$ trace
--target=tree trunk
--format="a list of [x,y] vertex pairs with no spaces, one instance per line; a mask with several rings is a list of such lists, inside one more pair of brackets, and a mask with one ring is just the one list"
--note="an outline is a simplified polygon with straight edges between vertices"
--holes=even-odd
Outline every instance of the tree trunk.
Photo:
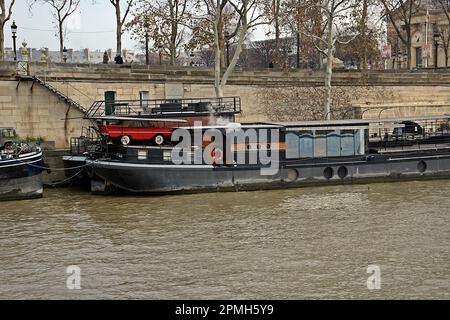
[[280,38],[281,34],[280,29],[279,15],[280,7],[280,0],[274,0],[274,12],[275,32],[275,39],[274,58],[272,62],[272,63],[277,66],[277,67],[281,65],[280,60]]
[[411,44],[409,43],[407,51],[407,65],[408,69],[412,69],[412,55],[411,48]]
[[63,62],[63,51],[64,45],[63,26],[63,22],[61,21],[60,20],[58,24],[59,30],[59,37],[60,55],[60,61]]
[[120,5],[120,1],[117,1],[115,8],[116,14],[116,55],[122,55],[122,44],[121,40],[122,32],[121,13]]
[[280,33],[278,21],[276,21],[275,26],[275,42],[274,55],[273,64],[277,66],[277,67],[281,65],[280,60]]
[[[367,38],[366,35],[367,24],[366,24],[368,9],[368,0],[363,0],[362,14],[361,18],[360,33],[360,39],[361,39],[365,42]],[[367,43],[364,43],[363,44],[363,50],[362,65],[362,69],[366,69],[367,67]]]
[[220,50],[220,66],[222,69],[226,67],[225,62],[225,39],[224,28],[222,12],[218,13],[220,14],[218,22],[218,42]]
[[0,11],[1,9],[0,16],[0,61],[3,61],[4,59],[4,28],[6,16],[5,7],[5,0],[0,0]]
[[223,91],[220,85],[221,69],[221,61],[220,57],[221,55],[221,51],[219,37],[219,28],[221,24],[220,25],[219,19],[216,18],[214,22],[214,31],[215,53],[214,71],[215,81],[215,88],[216,98],[220,98],[223,97]]
[[215,31],[215,90],[217,98],[222,98],[224,95],[224,89],[227,83],[228,79],[231,75],[234,70],[237,63],[241,54],[246,35],[248,31],[248,22],[247,18],[248,10],[248,2],[244,1],[243,7],[244,7],[241,17],[241,28],[235,50],[230,64],[222,76],[220,61],[219,57],[223,55],[223,49],[221,49],[219,45],[220,43],[219,37],[220,31],[219,27],[220,25],[219,19],[215,19],[214,25]]
[[334,39],[332,31],[333,27],[333,16],[329,14],[328,21],[327,47],[327,61],[325,75],[325,96],[324,111],[326,120],[331,120],[331,89],[332,91],[331,82],[332,75],[333,59],[333,48],[334,44],[333,41]]
[[2,24],[0,20],[0,61],[3,61],[4,59],[4,29]]
[[122,49],[121,36],[122,32],[121,27],[118,23],[116,33],[116,54],[122,55]]
[[229,78],[234,70],[242,51],[244,42],[248,31],[247,8],[248,2],[244,0],[243,4],[244,8],[241,17],[241,24],[242,22],[241,28],[233,57],[230,63],[225,72],[220,80],[220,84],[219,93],[222,95],[219,97],[223,97],[223,92]]
[[169,12],[171,23],[170,21],[171,29],[170,42],[169,46],[170,58],[170,65],[174,66],[175,64],[177,52],[177,48],[176,43],[177,39],[178,29],[177,17],[175,13],[175,6],[179,5],[178,4],[174,4],[172,0],[168,1],[169,8]]
[[407,67],[408,69],[412,69],[412,62],[411,45],[411,37],[412,39],[411,32],[411,28],[409,25],[407,28],[406,38],[407,37],[406,41],[407,51]]

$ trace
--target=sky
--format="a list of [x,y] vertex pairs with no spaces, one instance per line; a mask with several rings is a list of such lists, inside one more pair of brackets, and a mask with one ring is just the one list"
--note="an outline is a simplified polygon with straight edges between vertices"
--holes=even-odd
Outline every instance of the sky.
[[[66,47],[75,49],[89,48],[92,50],[98,49],[103,50],[116,47],[115,32],[115,13],[114,8],[108,0],[81,0],[80,10],[73,15],[67,23],[68,31],[66,41]],[[16,0],[11,21],[9,21],[5,27],[5,47],[12,47],[12,42],[10,26],[14,19],[18,27],[17,35],[18,47],[25,39],[28,47],[35,48],[47,47],[51,50],[59,50],[59,42],[57,37],[50,6],[41,4],[35,4],[30,12],[27,0]],[[126,32],[122,38],[122,47],[130,49],[134,49],[136,44]],[[7,0],[8,5],[11,1]]]
[[[115,21],[115,11],[109,0],[81,0],[79,11],[73,14],[67,24],[68,31],[65,44],[67,48],[71,48],[75,50],[86,48],[103,51],[110,48],[114,50],[116,48],[115,31],[116,26]],[[5,47],[12,47],[12,42],[10,26],[14,19],[18,27],[17,36],[18,47],[25,39],[27,47],[36,48],[47,47],[51,50],[59,51],[59,43],[51,11],[51,7],[47,4],[35,4],[30,12],[28,4],[29,0],[16,0],[13,11],[12,18],[5,27]],[[130,39],[130,35],[126,31],[122,37],[122,47],[128,49],[134,49],[138,46],[135,41]],[[261,31],[256,33],[253,39],[258,38],[258,34],[265,34]],[[6,0],[8,6],[11,0]]]

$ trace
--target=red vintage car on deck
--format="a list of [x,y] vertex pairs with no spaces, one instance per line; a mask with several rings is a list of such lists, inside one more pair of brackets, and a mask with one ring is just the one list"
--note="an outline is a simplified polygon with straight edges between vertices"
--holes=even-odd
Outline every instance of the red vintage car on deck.
[[170,137],[175,128],[167,127],[167,122],[171,123],[175,121],[159,121],[155,123],[153,122],[158,120],[144,119],[130,119],[131,120],[125,119],[120,119],[120,121],[110,121],[104,122],[100,125],[98,127],[101,134],[108,137],[113,141],[119,141],[124,145],[129,145],[132,141],[137,142],[137,141],[142,142],[147,141],[157,145],[161,145],[166,142],[170,141]]

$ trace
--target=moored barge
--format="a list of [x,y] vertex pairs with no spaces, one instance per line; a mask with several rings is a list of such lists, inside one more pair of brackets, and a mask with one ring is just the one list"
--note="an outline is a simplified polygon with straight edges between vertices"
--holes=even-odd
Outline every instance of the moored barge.
[[[319,185],[443,178],[450,178],[450,147],[449,116],[431,116],[388,119],[365,119],[279,123],[275,122],[242,124],[231,122],[227,124],[173,126],[171,140],[161,145],[149,143],[128,144],[112,143],[100,137],[80,152],[65,158],[66,166],[78,166],[84,162],[93,191],[105,191],[114,189],[143,194],[155,194],[272,189]],[[96,117],[99,122],[108,121],[112,116]],[[133,120],[139,121],[143,115],[134,115]],[[76,157],[77,162],[70,161]],[[81,143],[78,139],[78,150]]]
[[23,143],[15,143],[16,134],[14,128],[0,128],[0,136],[1,134],[0,145],[0,200],[16,200],[38,198],[42,197],[43,191],[43,184],[41,175],[43,166],[42,153],[40,146],[33,146]]

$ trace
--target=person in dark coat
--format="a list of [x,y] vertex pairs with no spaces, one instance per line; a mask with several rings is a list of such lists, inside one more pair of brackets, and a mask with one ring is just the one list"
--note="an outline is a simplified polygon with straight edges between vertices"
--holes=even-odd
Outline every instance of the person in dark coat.
[[119,55],[118,54],[115,58],[115,63],[118,64],[122,64],[124,63],[123,58]]
[[109,60],[109,57],[107,51],[105,51],[103,57],[103,64],[108,64]]

